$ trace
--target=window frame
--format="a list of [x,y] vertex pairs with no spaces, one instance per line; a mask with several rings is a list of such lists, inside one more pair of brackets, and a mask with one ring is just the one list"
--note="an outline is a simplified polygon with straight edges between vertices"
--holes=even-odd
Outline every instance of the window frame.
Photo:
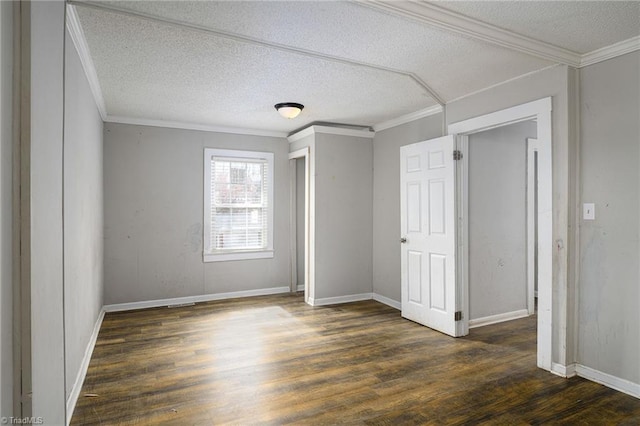
[[[208,148],[204,148],[204,163],[203,232],[203,262],[211,262],[258,259],[274,258],[273,240],[274,198],[274,153],[268,152]],[[239,249],[217,250],[211,247],[212,222],[211,217],[212,202],[211,195],[211,160],[213,156],[238,160],[243,158],[250,159],[264,160],[267,164],[266,182],[267,192],[267,247],[262,249]]]

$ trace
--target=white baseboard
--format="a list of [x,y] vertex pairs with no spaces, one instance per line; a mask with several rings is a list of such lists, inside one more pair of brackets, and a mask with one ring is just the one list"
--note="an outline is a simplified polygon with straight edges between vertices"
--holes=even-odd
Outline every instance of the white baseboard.
[[105,310],[103,306],[98,316],[84,354],[81,365],[66,403],[67,411],[67,425],[69,425],[83,385],[90,362],[91,358],[98,336],[105,314]]
[[526,309],[519,310],[495,315],[469,320],[469,328],[474,328],[502,322],[507,321],[513,320],[529,316],[528,310]]
[[630,395],[637,398],[640,398],[640,384],[635,383],[594,369],[580,364],[573,363],[565,366],[557,363],[552,363],[551,372],[552,373],[561,377],[566,378],[577,376],[596,382],[616,390]]
[[564,365],[552,362],[550,372],[554,374],[564,378],[568,378],[572,377],[576,375],[576,364]]
[[313,306],[322,306],[353,302],[359,301],[368,300],[372,299],[372,293],[364,293],[360,294],[357,294],[341,296],[324,298],[316,299],[309,298],[309,303]]
[[399,302],[384,296],[380,295],[376,293],[373,293],[372,299],[384,304],[394,308],[398,310],[401,310],[401,303]]
[[298,284],[296,290],[299,292],[305,291],[305,284]]
[[588,379],[632,396],[636,398],[640,398],[640,384],[629,381],[594,369],[583,365],[577,364],[575,370],[578,376]]
[[261,289],[203,295],[145,301],[126,303],[106,305],[104,307],[105,312],[114,312],[131,310],[174,305],[189,303],[194,303],[218,300],[269,295],[291,292],[289,286],[285,287],[280,287]]

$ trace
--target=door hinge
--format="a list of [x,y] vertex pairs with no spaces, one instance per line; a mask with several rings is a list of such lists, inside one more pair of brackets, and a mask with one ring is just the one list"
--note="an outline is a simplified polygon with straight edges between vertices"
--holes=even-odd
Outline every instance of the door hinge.
[[461,321],[462,319],[462,311],[456,311],[454,315],[455,322],[456,321]]
[[461,151],[459,150],[454,150],[453,153],[453,159],[457,161],[457,160],[461,160],[463,156]]

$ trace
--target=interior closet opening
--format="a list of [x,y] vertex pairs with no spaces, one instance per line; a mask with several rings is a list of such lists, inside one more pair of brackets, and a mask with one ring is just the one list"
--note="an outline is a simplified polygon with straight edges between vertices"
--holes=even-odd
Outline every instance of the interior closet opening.
[[305,182],[306,158],[302,157],[295,160],[296,166],[295,191],[296,189],[296,233],[295,237],[296,241],[296,282],[294,288],[296,292],[303,292],[305,289],[305,261],[304,263],[306,249],[305,242],[305,207],[306,203]]
[[305,302],[313,297],[312,264],[311,242],[313,238],[310,213],[311,209],[310,204],[313,197],[311,191],[310,152],[309,147],[289,153],[290,208],[289,212],[290,224],[290,293],[304,292]]
[[471,134],[468,139],[468,245],[469,327],[472,328],[525,317],[535,313],[536,243],[535,239],[537,218],[535,201],[536,184],[535,165],[537,125],[534,119]]

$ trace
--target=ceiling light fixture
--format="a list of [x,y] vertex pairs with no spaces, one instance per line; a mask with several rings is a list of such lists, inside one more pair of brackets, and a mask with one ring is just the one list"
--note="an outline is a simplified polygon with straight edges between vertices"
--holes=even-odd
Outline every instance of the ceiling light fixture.
[[275,108],[281,116],[288,119],[292,119],[298,116],[301,112],[304,107],[305,106],[299,103],[288,102],[286,103],[279,103],[274,105]]

